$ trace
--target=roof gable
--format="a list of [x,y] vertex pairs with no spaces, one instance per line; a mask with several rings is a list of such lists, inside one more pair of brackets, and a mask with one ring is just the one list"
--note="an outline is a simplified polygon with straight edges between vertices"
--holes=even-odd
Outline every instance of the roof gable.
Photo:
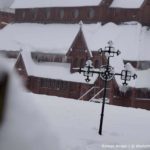
[[72,44],[71,45],[71,46],[67,54],[68,55],[69,55],[73,52],[71,51],[77,50],[81,50],[86,51],[84,50],[88,51],[87,43],[86,43],[84,35],[82,31],[82,27],[80,27],[79,31],[76,36]]
[[23,58],[22,54],[20,53],[18,57],[16,62],[15,67],[16,68],[17,68],[19,72],[21,68],[25,73],[27,75],[28,75],[26,66],[24,65],[26,65]]

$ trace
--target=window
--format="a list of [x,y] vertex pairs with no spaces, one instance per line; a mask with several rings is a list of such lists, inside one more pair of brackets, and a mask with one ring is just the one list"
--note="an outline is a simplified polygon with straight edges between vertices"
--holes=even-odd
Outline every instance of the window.
[[75,58],[73,61],[73,67],[78,67],[78,58]]
[[69,87],[69,83],[68,82],[64,82],[63,86],[65,90],[66,89]]
[[22,13],[22,18],[24,19],[26,14],[24,10]]
[[46,79],[41,79],[41,87],[48,87],[48,80]]
[[89,11],[89,18],[93,18],[95,14],[95,10],[92,8],[90,8]]
[[63,19],[64,17],[64,10],[62,8],[60,11],[60,18]]
[[46,9],[46,18],[49,19],[51,15],[51,10],[50,9]]
[[66,90],[68,87],[68,82],[66,82],[59,80],[47,79],[41,78],[40,82],[40,86],[43,88],[48,88],[54,90]]
[[55,81],[55,87],[58,91],[60,88],[60,81]]
[[80,62],[80,67],[84,67],[84,59],[81,59]]
[[99,66],[99,61],[97,60],[95,60],[95,68],[98,68]]
[[37,9],[32,9],[31,11],[34,21],[37,17]]
[[62,80],[61,82],[60,80],[60,83],[59,88],[61,89],[65,88],[62,86],[64,85]]
[[74,18],[78,18],[79,14],[79,10],[77,9],[75,9],[74,12]]
[[55,81],[53,80],[51,80],[51,85],[50,83],[51,88],[55,88]]

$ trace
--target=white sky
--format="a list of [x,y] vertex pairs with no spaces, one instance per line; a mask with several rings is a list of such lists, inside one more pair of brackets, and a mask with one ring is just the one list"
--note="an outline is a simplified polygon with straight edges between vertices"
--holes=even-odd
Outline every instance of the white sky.
[[0,0],[0,8],[7,8],[11,5],[14,0]]

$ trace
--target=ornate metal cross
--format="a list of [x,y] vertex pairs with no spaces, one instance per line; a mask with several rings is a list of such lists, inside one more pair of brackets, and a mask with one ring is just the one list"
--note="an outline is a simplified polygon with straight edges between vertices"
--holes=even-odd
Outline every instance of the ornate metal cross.
[[98,71],[96,70],[94,70],[94,68],[92,64],[92,61],[90,60],[87,61],[85,66],[86,67],[78,69],[79,73],[83,73],[84,76],[86,76],[86,82],[89,82],[91,76],[92,78],[93,74],[98,74],[103,81],[104,79],[104,91],[102,105],[101,116],[100,121],[99,134],[102,135],[102,129],[104,113],[105,104],[106,94],[107,82],[111,80],[116,76],[120,76],[123,81],[122,85],[126,86],[128,85],[127,81],[130,81],[132,77],[133,79],[137,78],[137,75],[132,73],[132,72],[126,69],[122,70],[121,73],[115,73],[114,69],[111,65],[110,67],[110,58],[115,56],[116,55],[120,55],[121,53],[118,49],[117,52],[113,46],[113,42],[111,41],[109,41],[108,44],[109,45],[105,47],[104,50],[101,48],[98,50],[99,54],[105,54],[107,61],[106,65],[102,65]]

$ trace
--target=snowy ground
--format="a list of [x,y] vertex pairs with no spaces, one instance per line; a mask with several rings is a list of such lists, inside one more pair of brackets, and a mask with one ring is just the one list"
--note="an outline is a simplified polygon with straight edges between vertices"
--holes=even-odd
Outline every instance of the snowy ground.
[[[59,136],[62,147],[66,150],[93,150],[108,149],[104,146],[114,146],[121,145],[119,146],[129,147],[125,149],[127,149],[131,146],[136,146],[136,144],[142,144],[149,145],[148,149],[150,149],[150,136],[149,132],[150,120],[150,112],[145,110],[140,109],[126,108],[114,106],[106,105],[103,130],[103,136],[98,135],[99,121],[101,108],[101,104],[94,103],[88,102],[71,100],[62,98],[45,96],[37,95],[32,95],[37,102],[38,103],[48,119],[50,120],[54,130]],[[117,148],[120,149],[122,148]]]
[[[144,146],[140,149],[150,149],[150,136],[149,132],[150,120],[150,112],[145,110],[139,109],[128,108],[106,105],[105,109],[105,113],[103,129],[103,136],[98,135],[99,121],[100,118],[101,104],[89,102],[80,101],[68,99],[49,96],[39,95],[28,93],[25,97],[27,96],[26,102],[29,103],[24,106],[25,107],[31,104],[32,112],[30,107],[22,109],[16,110],[17,115],[24,118],[24,114],[26,122],[23,119],[23,124],[28,124],[22,126],[20,130],[24,129],[24,131],[19,131],[19,135],[21,139],[18,141],[26,140],[25,136],[27,131],[31,133],[27,136],[33,137],[31,139],[32,142],[38,142],[34,140],[36,133],[38,137],[40,135],[35,132],[43,132],[42,136],[47,139],[48,134],[45,137],[44,133],[49,134],[49,128],[59,140],[53,143],[58,144],[59,142],[59,150],[91,150],[112,149],[119,150],[123,149],[127,150],[134,149],[139,149],[141,148],[133,148],[133,146],[136,147]],[[42,118],[37,119],[38,113],[42,113]],[[50,125],[50,127],[45,126],[45,119]],[[39,125],[34,125],[39,121],[41,127],[39,131]],[[18,123],[22,122],[22,120],[15,123],[15,126],[17,125],[20,126]],[[13,138],[18,137],[18,133],[15,134],[17,135],[13,135]],[[50,135],[49,143],[53,140]],[[35,150],[38,148],[28,148],[31,150]],[[39,112],[36,112],[37,108],[39,109]],[[31,129],[27,129],[31,125]],[[12,140],[8,139],[8,143]],[[14,124],[9,121],[13,126]],[[35,103],[34,107],[32,103]],[[22,141],[25,142],[26,144],[29,142]],[[10,129],[11,131],[15,129]],[[16,150],[16,146],[15,149],[11,150]],[[30,124],[31,118],[32,120]],[[18,131],[18,127],[16,127]]]
[[[99,124],[101,108],[101,104],[97,103],[81,101],[51,96],[39,95],[27,92],[23,87],[20,81],[18,76],[12,71],[11,72],[7,97],[7,103],[6,103],[4,119],[2,126],[0,126],[0,150],[69,150],[97,150],[106,149],[122,150],[120,149],[131,150],[135,149],[142,150],[150,150],[150,136],[149,132],[150,122],[150,111],[139,109],[119,107],[117,106],[106,105],[105,110],[104,122],[103,127],[103,136],[98,135]],[[2,71],[2,66],[0,66],[0,67]]]

